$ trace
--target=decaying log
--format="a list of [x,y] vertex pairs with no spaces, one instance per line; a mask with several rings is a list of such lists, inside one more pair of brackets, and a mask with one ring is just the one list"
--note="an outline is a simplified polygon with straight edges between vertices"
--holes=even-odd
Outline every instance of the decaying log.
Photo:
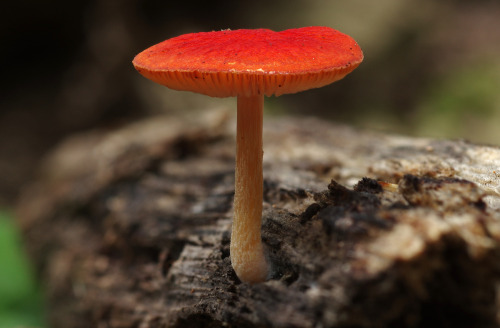
[[18,214],[29,252],[46,287],[51,325],[55,327],[453,327],[494,327],[499,324],[500,238],[500,149],[461,141],[421,139],[365,132],[308,118],[267,119],[264,129],[264,196],[263,237],[273,269],[272,279],[264,283],[251,285],[239,282],[230,266],[229,251],[234,175],[234,121],[231,114],[216,111],[195,119],[154,118],[110,133],[92,132],[66,141],[46,161],[39,180],[28,188],[19,202]]

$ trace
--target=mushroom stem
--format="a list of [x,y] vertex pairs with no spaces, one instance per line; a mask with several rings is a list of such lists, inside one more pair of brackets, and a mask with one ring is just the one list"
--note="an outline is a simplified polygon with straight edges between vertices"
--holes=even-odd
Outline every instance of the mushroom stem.
[[263,182],[262,163],[263,153],[262,144],[263,110],[264,96],[260,95],[253,96],[237,96],[237,143],[235,180],[234,217],[232,229],[230,252],[232,265],[239,279],[244,282],[254,283],[265,281],[268,271],[268,265],[265,259],[261,237]]

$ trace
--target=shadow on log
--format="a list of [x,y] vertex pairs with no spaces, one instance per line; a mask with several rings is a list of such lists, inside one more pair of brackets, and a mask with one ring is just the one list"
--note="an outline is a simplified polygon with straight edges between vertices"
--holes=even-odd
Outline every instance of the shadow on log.
[[286,118],[265,123],[263,240],[272,266],[273,279],[261,284],[250,285],[239,282],[230,265],[229,252],[234,176],[234,120],[225,112],[213,112],[197,119],[154,118],[110,133],[93,132],[72,138],[60,146],[47,160],[38,180],[25,191],[18,204],[18,215],[29,251],[46,289],[51,327],[470,327],[496,327],[499,321],[498,307],[500,274],[500,149],[457,141],[419,139],[363,132],[307,118]]

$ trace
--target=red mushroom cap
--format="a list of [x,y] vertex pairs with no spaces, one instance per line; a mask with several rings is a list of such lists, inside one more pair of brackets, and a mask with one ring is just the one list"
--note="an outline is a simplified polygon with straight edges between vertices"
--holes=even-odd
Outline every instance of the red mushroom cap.
[[268,96],[286,94],[324,86],[342,78],[356,68],[363,59],[363,54],[359,46],[351,37],[328,27],[307,27],[276,32],[267,29],[245,30],[228,30],[187,34],[172,38],[146,49],[134,58],[133,63],[138,72],[149,79],[173,89],[191,91],[217,97],[226,97],[242,95],[247,96],[264,94]]

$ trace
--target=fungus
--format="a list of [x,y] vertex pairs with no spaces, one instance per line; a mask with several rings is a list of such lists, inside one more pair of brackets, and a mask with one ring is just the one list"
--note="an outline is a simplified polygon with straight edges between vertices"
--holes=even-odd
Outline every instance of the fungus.
[[350,37],[328,27],[306,27],[275,32],[267,29],[243,30],[228,30],[187,34],[172,38],[146,49],[134,58],[133,64],[139,73],[155,82],[176,90],[192,91],[214,97],[237,97],[237,138],[234,208],[230,252],[232,266],[241,281],[252,283],[265,281],[269,270],[261,239],[263,183],[262,162],[263,157],[262,134],[264,96],[287,94],[324,86],[341,79],[357,67],[363,59],[363,54],[357,43]]

